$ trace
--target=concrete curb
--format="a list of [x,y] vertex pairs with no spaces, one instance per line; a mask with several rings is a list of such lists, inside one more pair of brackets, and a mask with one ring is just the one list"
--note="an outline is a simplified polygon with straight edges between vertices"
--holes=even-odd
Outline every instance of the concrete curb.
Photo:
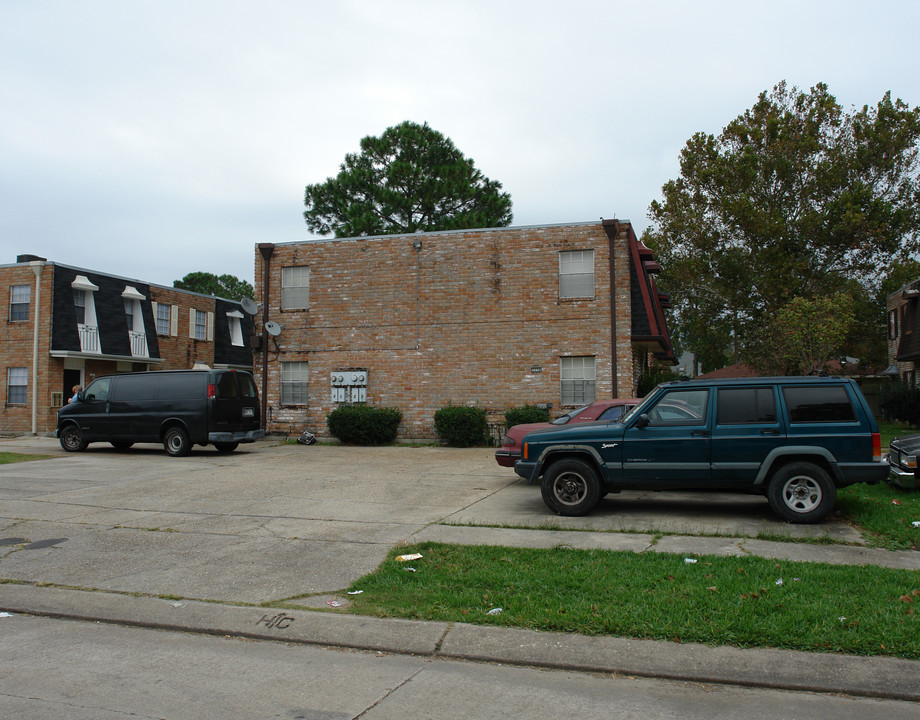
[[896,700],[920,701],[920,662],[894,658],[852,656],[769,649],[745,649],[620,638],[586,636],[464,624],[375,618],[326,612],[284,610],[98,592],[34,586],[30,584],[0,584],[0,608],[8,612],[187,632],[232,636],[351,649],[577,671],[790,690],[835,693]]

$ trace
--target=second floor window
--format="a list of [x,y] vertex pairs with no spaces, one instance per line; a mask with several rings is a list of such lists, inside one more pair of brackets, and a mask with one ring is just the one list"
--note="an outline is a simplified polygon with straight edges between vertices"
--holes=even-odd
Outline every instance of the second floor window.
[[29,318],[30,294],[30,285],[16,285],[11,287],[10,304],[10,314],[9,318],[10,322],[26,322]]
[[163,303],[158,303],[156,306],[156,326],[158,335],[168,336],[171,332],[171,306]]
[[281,309],[305,309],[309,307],[309,290],[310,268],[305,266],[292,266],[290,267],[282,267],[281,278]]
[[86,290],[74,289],[73,293],[77,322],[79,324],[85,324],[86,318]]
[[135,327],[134,312],[134,301],[130,299],[124,299],[124,306],[127,323],[127,327],[129,331],[134,331]]
[[595,294],[594,285],[594,251],[589,249],[584,251],[567,251],[559,253],[559,299],[584,298],[593,298]]

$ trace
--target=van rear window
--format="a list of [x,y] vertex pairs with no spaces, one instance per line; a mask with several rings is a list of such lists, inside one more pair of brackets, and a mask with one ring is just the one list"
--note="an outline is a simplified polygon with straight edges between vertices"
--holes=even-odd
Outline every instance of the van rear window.
[[257,397],[257,392],[254,381],[250,375],[241,373],[236,376],[239,382],[241,396],[247,398],[253,398]]
[[782,388],[789,414],[790,422],[795,423],[850,422],[857,420],[845,387],[838,384],[829,386],[792,386]]

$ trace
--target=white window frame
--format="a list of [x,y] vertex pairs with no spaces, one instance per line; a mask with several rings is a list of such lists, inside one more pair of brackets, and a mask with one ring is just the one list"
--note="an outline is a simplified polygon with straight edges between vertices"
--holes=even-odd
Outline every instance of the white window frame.
[[559,251],[559,299],[595,298],[595,279],[594,250]]
[[281,310],[298,309],[309,309],[310,270],[309,266],[282,266],[281,271]]
[[[10,323],[29,322],[31,307],[31,285],[13,285],[10,289],[10,304],[9,319]],[[24,318],[23,315],[23,305],[24,307]]]
[[28,401],[28,368],[24,367],[8,367],[7,390],[6,405],[27,405]]
[[202,341],[213,341],[214,317],[214,312],[201,311],[191,307],[190,312],[190,318],[189,335],[190,339]]
[[232,346],[242,347],[244,345],[241,322],[244,316],[240,311],[235,310],[226,313],[228,320],[231,342]]
[[281,405],[307,405],[309,398],[309,363],[305,361],[290,361],[281,363]]
[[577,406],[590,404],[596,400],[596,356],[568,356],[560,358],[560,385],[561,405],[566,406]]

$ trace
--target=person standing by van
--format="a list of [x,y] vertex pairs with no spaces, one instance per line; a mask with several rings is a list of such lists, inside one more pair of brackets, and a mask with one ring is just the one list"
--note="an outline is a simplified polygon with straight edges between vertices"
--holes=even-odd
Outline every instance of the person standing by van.
[[73,394],[71,398],[68,400],[68,404],[74,403],[77,399],[78,394],[82,389],[82,385],[74,385],[72,389]]

